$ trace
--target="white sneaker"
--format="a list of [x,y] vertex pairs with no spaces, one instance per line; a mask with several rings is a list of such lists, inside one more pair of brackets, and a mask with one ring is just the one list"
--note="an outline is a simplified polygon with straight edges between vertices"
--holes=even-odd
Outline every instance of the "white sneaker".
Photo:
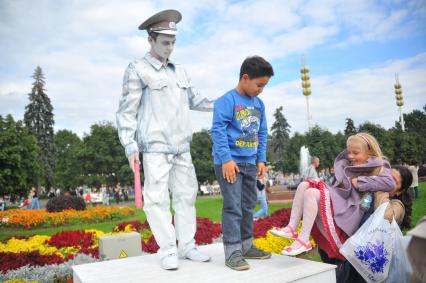
[[178,258],[176,254],[177,253],[172,253],[165,256],[161,259],[161,267],[166,270],[174,270],[178,269]]
[[187,252],[186,254],[183,258],[199,262],[207,262],[211,260],[211,257],[199,251],[198,249],[194,248]]

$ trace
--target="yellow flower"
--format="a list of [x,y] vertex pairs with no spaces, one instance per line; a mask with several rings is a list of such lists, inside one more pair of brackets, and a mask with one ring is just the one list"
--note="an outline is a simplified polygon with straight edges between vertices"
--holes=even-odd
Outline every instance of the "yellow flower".
[[[279,237],[275,236],[268,231],[266,235],[266,237],[261,237],[254,240],[253,242],[256,247],[265,251],[274,253],[279,254],[281,254],[282,250],[287,246],[291,245],[294,241],[295,240],[286,239]],[[317,245],[311,237],[310,240],[309,240],[313,247]],[[300,233],[301,225],[301,223],[298,228],[298,232]]]
[[38,283],[38,281],[34,280],[36,281],[26,281],[22,279],[10,279],[12,280],[7,280],[3,282],[6,283]]

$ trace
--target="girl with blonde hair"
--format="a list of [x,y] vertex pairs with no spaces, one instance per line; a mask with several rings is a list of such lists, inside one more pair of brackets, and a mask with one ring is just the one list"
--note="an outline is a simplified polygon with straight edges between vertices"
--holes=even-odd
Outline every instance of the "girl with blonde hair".
[[[347,142],[347,148],[336,157],[334,164],[335,180],[331,186],[326,185],[322,180],[304,180],[298,187],[294,199],[289,224],[283,228],[275,227],[269,231],[274,235],[295,240],[291,245],[283,249],[282,254],[289,255],[297,255],[310,250],[312,247],[309,241],[311,231],[316,241],[331,257],[344,260],[343,256],[339,253],[339,249],[346,239],[355,233],[366,210],[362,205],[362,199],[366,192],[385,191],[392,191],[397,185],[392,177],[390,164],[384,157],[377,141],[373,136],[367,133],[359,133],[348,137]],[[300,234],[296,234],[297,228],[302,217],[303,221]]]

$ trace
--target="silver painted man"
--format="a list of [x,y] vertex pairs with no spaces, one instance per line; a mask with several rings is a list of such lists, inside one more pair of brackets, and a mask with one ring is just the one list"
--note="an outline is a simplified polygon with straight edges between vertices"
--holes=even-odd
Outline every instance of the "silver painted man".
[[[190,143],[192,135],[190,116],[190,110],[212,111],[213,101],[204,97],[195,89],[182,66],[173,62],[169,58],[174,48],[177,30],[176,25],[182,18],[180,12],[173,10],[166,10],[153,15],[139,26],[139,30],[147,30],[150,50],[143,58],[131,62],[125,71],[122,94],[116,116],[119,137],[132,169],[135,161],[139,163],[139,152],[143,153],[143,166],[145,179],[143,195],[144,199],[144,210],[153,233],[160,248],[159,252],[162,268],[170,270],[178,268],[178,258],[204,262],[210,260],[209,256],[202,253],[195,247],[194,237],[196,230],[195,200],[198,189],[198,185],[190,153]],[[175,212],[174,219],[175,226],[172,225],[172,217],[170,210],[169,188],[172,194],[172,204]]]

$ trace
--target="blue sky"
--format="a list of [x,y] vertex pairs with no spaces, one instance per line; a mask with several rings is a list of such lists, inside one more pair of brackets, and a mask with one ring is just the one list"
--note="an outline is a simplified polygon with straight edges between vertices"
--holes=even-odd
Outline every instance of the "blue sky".
[[[395,73],[399,74],[404,94],[404,112],[420,109],[426,104],[426,3],[422,0],[414,1],[333,0],[293,1],[270,0],[266,1],[213,1],[208,0],[190,1],[148,1],[144,0],[96,1],[0,0],[0,115],[12,114],[16,119],[22,119],[32,82],[31,77],[36,66],[40,65],[45,73],[47,93],[53,102],[56,130],[68,129],[82,136],[90,131],[90,124],[104,120],[115,121],[124,69],[131,60],[142,57],[149,49],[145,32],[136,29],[141,22],[154,13],[164,9],[173,8],[182,11],[183,19],[178,25],[179,34],[172,60],[183,64],[199,90],[209,96],[217,97],[236,86],[240,64],[246,56],[257,54],[272,62],[276,74],[261,95],[267,109],[268,125],[272,126],[274,109],[282,105],[293,133],[307,131],[305,98],[301,95],[300,70],[302,54],[311,72],[312,93],[310,103],[313,122],[333,132],[344,129],[345,118],[351,117],[356,125],[368,121],[390,128],[398,118],[393,86]],[[193,112],[193,127],[195,131],[210,128],[212,114]]]

